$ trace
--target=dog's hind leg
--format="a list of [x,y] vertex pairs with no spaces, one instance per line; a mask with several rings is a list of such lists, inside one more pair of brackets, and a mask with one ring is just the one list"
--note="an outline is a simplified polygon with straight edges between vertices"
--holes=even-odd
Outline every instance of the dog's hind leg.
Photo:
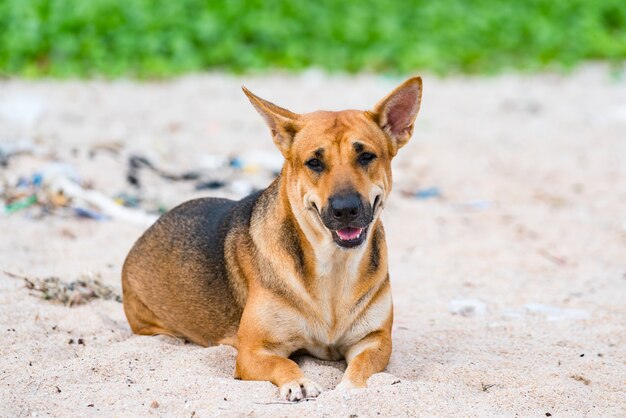
[[181,337],[175,332],[167,328],[163,322],[159,319],[154,314],[136,295],[128,286],[124,286],[123,292],[124,310],[129,323],[133,332],[140,335],[168,335],[174,337]]

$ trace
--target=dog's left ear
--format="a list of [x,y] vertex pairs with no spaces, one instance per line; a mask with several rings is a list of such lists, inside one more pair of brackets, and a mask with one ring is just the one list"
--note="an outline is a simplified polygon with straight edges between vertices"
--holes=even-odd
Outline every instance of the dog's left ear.
[[257,111],[264,119],[271,131],[272,136],[276,145],[286,159],[288,158],[290,148],[293,143],[295,135],[300,128],[299,115],[276,105],[255,95],[246,88],[241,88]]
[[376,121],[380,127],[391,139],[391,145],[392,155],[395,155],[399,149],[406,144],[411,137],[415,120],[420,108],[422,92],[422,82],[421,77],[413,77],[403,83],[377,104],[372,111]]

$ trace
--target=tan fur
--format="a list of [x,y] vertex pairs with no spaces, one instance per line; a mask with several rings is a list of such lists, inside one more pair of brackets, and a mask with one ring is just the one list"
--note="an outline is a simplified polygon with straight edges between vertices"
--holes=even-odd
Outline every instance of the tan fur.
[[[376,105],[373,111],[317,112],[299,115],[265,101],[243,89],[270,128],[275,143],[286,159],[281,175],[254,202],[247,217],[235,215],[224,238],[221,271],[204,260],[202,252],[212,248],[211,240],[196,233],[197,228],[210,228],[194,219],[214,202],[189,202],[160,219],[137,243],[127,258],[123,272],[124,308],[133,332],[146,335],[161,333],[184,337],[202,345],[225,343],[238,347],[235,376],[247,380],[270,380],[279,387],[283,398],[294,400],[317,395],[322,389],[315,383],[305,378],[296,364],[287,357],[297,351],[331,360],[346,359],[348,366],[340,387],[364,387],[370,375],[385,369],[391,353],[391,330],[393,314],[384,231],[379,217],[391,189],[391,159],[410,137],[421,98],[421,78],[409,80]],[[330,197],[342,190],[350,190],[364,197],[376,209],[364,242],[354,249],[339,248],[319,213]],[[325,167],[322,174],[311,171],[305,162],[322,149]],[[377,158],[364,168],[356,158],[362,152],[374,153]]]

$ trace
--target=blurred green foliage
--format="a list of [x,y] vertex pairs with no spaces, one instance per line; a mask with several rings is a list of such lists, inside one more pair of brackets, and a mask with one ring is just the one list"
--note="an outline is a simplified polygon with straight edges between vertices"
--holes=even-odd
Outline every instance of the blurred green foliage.
[[300,69],[315,66],[330,70],[391,72],[398,73],[421,69],[444,73],[456,72],[489,73],[509,69],[534,70],[548,66],[569,67],[583,60],[604,59],[621,63],[626,55],[626,0],[396,0],[384,1],[314,0],[308,1],[242,0],[0,0],[0,73],[27,76],[121,76],[156,77],[215,68],[240,72],[271,68]]

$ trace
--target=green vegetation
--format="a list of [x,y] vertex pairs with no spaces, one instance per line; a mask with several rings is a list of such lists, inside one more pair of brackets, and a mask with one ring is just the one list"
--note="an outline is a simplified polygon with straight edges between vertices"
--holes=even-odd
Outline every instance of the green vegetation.
[[272,68],[296,70],[314,66],[330,70],[391,72],[396,73],[422,69],[445,73],[456,72],[489,73],[510,69],[534,70],[549,67],[567,68],[584,60],[602,59],[622,63],[626,55],[626,0],[620,0],[338,0],[283,1],[272,0],[0,0],[0,73],[7,75],[36,76],[120,76],[157,77],[215,68],[240,72]]

